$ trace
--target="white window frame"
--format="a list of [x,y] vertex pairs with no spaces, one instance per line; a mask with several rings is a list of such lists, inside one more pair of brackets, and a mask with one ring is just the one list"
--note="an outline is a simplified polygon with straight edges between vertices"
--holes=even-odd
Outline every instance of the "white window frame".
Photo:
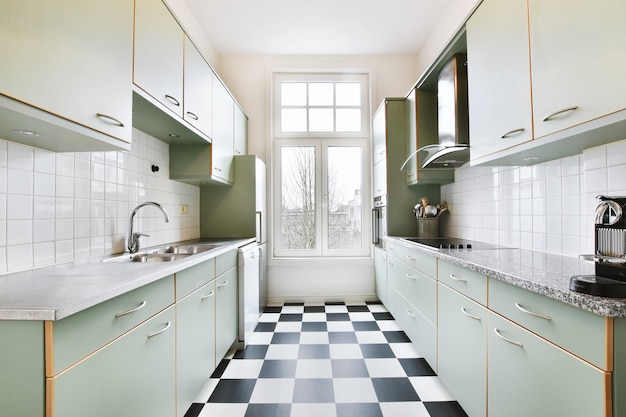
[[[273,179],[273,215],[273,251],[276,258],[365,257],[371,256],[371,246],[370,242],[371,228],[369,204],[371,199],[370,185],[369,120],[369,78],[367,74],[358,74],[316,73],[312,74],[290,73],[275,73],[273,84],[273,127],[273,164],[274,168]],[[282,81],[299,82],[334,82],[357,81],[361,83],[361,99],[362,128],[360,132],[280,132],[280,113],[281,108],[280,97],[280,85]],[[282,203],[281,168],[281,157],[282,147],[307,146],[314,147],[316,151],[316,178],[315,203],[316,211],[315,231],[317,239],[315,249],[282,249],[282,228],[281,207]],[[328,249],[328,232],[327,175],[328,169],[327,154],[328,148],[336,146],[353,146],[361,149],[361,229],[363,246],[358,249]]]

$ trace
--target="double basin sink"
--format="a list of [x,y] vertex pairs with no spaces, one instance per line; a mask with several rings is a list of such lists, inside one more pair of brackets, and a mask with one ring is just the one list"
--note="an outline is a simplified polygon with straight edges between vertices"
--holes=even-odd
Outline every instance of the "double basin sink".
[[169,245],[148,250],[132,254],[127,253],[110,258],[104,259],[103,262],[138,262],[142,263],[151,262],[173,262],[197,254],[221,247],[221,245],[209,244],[202,244]]

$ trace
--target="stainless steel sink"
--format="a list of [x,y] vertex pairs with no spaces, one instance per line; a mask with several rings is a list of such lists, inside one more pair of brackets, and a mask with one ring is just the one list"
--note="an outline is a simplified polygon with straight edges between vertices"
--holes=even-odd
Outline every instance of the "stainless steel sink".
[[109,258],[103,260],[103,262],[137,262],[141,263],[152,262],[173,262],[197,254],[221,247],[220,245],[208,244],[189,244],[187,245],[169,245],[155,248],[146,251],[133,254],[125,253],[125,254]]

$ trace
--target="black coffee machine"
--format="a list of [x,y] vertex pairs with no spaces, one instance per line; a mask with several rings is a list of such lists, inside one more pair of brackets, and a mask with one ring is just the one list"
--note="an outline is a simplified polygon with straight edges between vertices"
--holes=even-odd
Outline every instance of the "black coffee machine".
[[595,255],[583,255],[583,259],[592,260],[595,264],[595,275],[580,275],[572,277],[570,281],[570,290],[598,296],[621,298],[626,297],[626,197],[614,197],[598,196],[599,203],[596,208],[595,215]]

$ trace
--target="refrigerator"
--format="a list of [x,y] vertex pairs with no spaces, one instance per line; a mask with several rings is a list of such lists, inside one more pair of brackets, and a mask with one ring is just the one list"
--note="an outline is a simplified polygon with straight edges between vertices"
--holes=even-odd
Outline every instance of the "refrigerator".
[[259,311],[262,312],[267,304],[267,213],[266,190],[266,168],[265,163],[254,155],[236,155],[234,159],[234,182],[232,186],[220,185],[201,186],[200,191],[200,230],[202,238],[244,238],[255,237],[259,250]]

